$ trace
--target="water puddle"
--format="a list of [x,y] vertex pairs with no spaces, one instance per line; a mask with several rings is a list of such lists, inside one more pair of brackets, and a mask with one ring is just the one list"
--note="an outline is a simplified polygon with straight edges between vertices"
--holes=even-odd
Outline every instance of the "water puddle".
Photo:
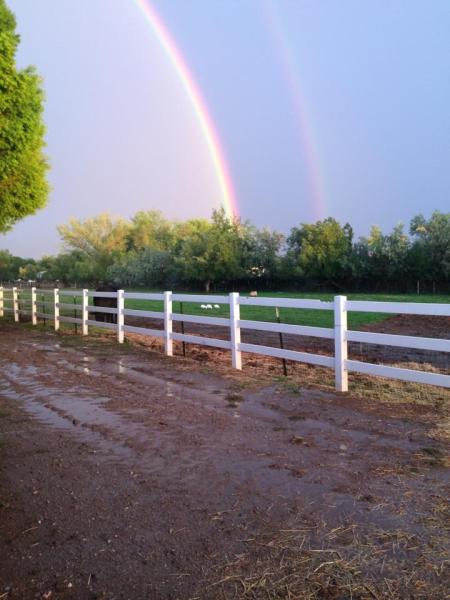
[[[377,417],[321,402],[312,394],[288,400],[274,387],[256,392],[243,391],[237,406],[227,406],[226,395],[231,386],[222,380],[177,372],[169,375],[161,363],[145,363],[128,356],[106,358],[87,354],[88,350],[60,349],[44,344],[35,344],[35,364],[22,365],[9,360],[0,383],[0,394],[23,405],[33,417],[57,430],[66,431],[93,447],[98,462],[125,461],[130,468],[158,476],[168,485],[207,489],[210,481],[219,480],[223,482],[222,494],[242,485],[251,486],[256,497],[260,492],[269,492],[274,498],[291,497],[331,514],[356,513],[373,517],[373,509],[355,499],[369,484],[389,501],[396,488],[382,476],[374,485],[367,465],[406,463],[423,444],[423,440],[409,440],[407,433],[408,426],[392,419],[382,431]],[[429,485],[424,479],[416,485]]]

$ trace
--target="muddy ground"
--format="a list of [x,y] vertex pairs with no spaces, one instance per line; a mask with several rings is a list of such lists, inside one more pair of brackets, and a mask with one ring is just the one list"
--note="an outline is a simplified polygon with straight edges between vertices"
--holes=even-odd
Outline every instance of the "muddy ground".
[[[388,364],[413,363],[421,363],[426,370],[430,368],[445,374],[450,374],[450,354],[446,352],[441,352],[354,342],[348,342],[349,358],[368,362]],[[393,315],[380,322],[371,323],[360,328],[362,331],[442,339],[450,339],[450,317],[444,317],[408,315]],[[334,341],[326,339],[306,336],[283,334],[281,341],[285,349],[307,352],[334,355]],[[280,347],[280,337],[278,333],[253,330],[241,329],[242,342],[276,347]],[[229,333],[228,328],[194,323],[184,323],[184,332],[187,334],[204,335],[208,337],[222,339],[229,339]],[[126,324],[153,329],[162,329],[162,320],[154,319],[127,316],[124,320]],[[174,331],[182,332],[181,322],[174,322]]]
[[450,406],[449,394],[435,405],[404,401],[380,402],[347,394],[339,395],[296,385],[294,389],[269,379],[220,369],[215,373],[193,358],[165,358],[158,352],[129,343],[121,346],[107,339],[75,337],[2,322],[0,332],[0,599],[58,598],[85,599],[199,599],[272,598],[346,600],[423,598],[441,600],[449,597],[450,498],[449,441],[436,433]]

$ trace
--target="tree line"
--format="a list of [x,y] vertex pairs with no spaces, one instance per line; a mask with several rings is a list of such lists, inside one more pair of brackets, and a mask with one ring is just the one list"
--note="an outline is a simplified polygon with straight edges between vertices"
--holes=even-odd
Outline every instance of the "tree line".
[[400,223],[387,235],[377,226],[372,227],[368,236],[355,239],[352,227],[347,223],[343,225],[333,218],[293,227],[288,235],[265,228],[257,228],[249,222],[228,218],[223,210],[213,211],[211,219],[191,219],[183,222],[168,220],[160,211],[140,211],[130,220],[115,218],[106,213],[84,220],[72,219],[68,224],[58,227],[64,249],[55,256],[44,256],[40,261],[12,256],[8,251],[0,251],[0,281],[9,282],[19,279],[26,281],[58,281],[62,285],[92,285],[110,284],[115,286],[178,289],[297,289],[325,291],[387,291],[412,292],[420,285],[421,291],[447,291],[450,287],[450,213],[434,212],[428,219],[419,214],[411,220],[408,232]]

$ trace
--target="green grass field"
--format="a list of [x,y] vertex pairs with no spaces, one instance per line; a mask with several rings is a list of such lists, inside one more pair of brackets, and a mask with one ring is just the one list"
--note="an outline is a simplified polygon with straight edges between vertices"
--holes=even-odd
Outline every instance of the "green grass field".
[[[333,327],[333,311],[306,309],[280,308],[280,320],[284,323],[297,324],[321,327]],[[369,294],[348,294],[348,298],[354,300],[363,300],[401,302],[415,302],[450,303],[450,295],[433,295]],[[251,320],[275,321],[275,307],[263,307],[241,306],[241,318]],[[353,330],[364,325],[383,320],[391,315],[380,313],[363,313],[352,312],[348,315],[349,326]],[[259,292],[258,297],[301,298],[328,301],[333,299],[334,294],[313,293],[267,292]],[[220,309],[207,310],[201,309],[199,302],[191,303],[183,302],[183,310],[185,314],[229,317],[229,310],[228,305],[221,305]],[[128,299],[126,303],[126,308],[156,311],[163,311],[163,302]],[[180,302],[173,302],[173,310],[177,313],[181,312]]]
[[[333,327],[333,312],[326,310],[279,308],[280,321],[284,323],[324,327]],[[364,294],[356,293],[347,295],[348,299],[397,302],[450,303],[450,295],[420,295],[394,294]],[[199,302],[183,302],[182,308],[179,301],[173,301],[173,311],[179,314],[182,310],[185,314],[224,317],[229,318],[229,307],[225,304],[221,304],[219,309],[206,310],[202,309]],[[241,318],[251,320],[276,321],[275,308],[271,307],[241,306]],[[356,329],[364,325],[384,320],[392,315],[381,313],[364,313],[352,312],[348,314],[349,328]],[[259,292],[258,297],[319,299],[325,301],[333,300],[334,294],[326,293],[264,292]],[[141,310],[163,311],[163,303],[158,301],[126,299],[126,308]],[[52,307],[47,306],[45,310],[39,305],[42,297],[38,292],[38,311],[52,313]],[[31,298],[31,294],[28,290],[20,291],[20,296],[23,300]],[[61,310],[61,315],[75,316],[73,310]],[[74,303],[74,298],[65,295],[62,300],[67,303]],[[159,292],[159,290],[136,290],[127,291]],[[82,298],[77,297],[75,302],[80,303]],[[45,300],[51,301],[52,297],[48,295]],[[246,295],[245,291],[242,295]]]

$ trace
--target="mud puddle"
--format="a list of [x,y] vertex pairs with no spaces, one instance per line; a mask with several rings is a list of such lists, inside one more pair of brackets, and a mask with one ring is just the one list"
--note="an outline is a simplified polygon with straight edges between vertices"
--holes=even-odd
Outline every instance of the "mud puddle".
[[[154,475],[195,480],[194,473],[213,471],[223,477],[252,486],[260,493],[302,495],[306,502],[314,502],[318,497],[338,499],[341,511],[346,504],[356,505],[353,496],[347,500],[333,490],[346,488],[358,493],[370,478],[366,464],[391,460],[399,468],[410,463],[425,443],[423,436],[411,439],[409,426],[400,422],[391,422],[387,429],[381,430],[377,419],[330,405],[323,411],[323,395],[310,392],[307,396],[288,398],[273,387],[253,392],[232,393],[235,404],[226,403],[227,388],[222,394],[212,393],[222,382],[213,377],[177,373],[171,382],[157,364],[150,375],[132,356],[109,360],[65,350],[62,357],[55,346],[40,344],[36,349],[45,356],[45,367],[42,371],[34,365],[21,365],[10,362],[5,378],[11,388],[1,390],[4,395],[21,400],[29,412],[54,428],[68,430],[80,440],[94,444],[102,459],[128,461],[130,467]],[[106,383],[105,396],[97,386],[98,379]],[[389,483],[382,494],[391,496]],[[317,418],[317,412],[325,412],[326,418]],[[75,376],[75,384],[68,387],[71,393],[65,391]],[[330,514],[335,512],[332,502]],[[55,384],[59,379],[64,385]]]
[[[18,592],[0,591],[7,599],[40,597],[105,598],[248,598],[240,581],[263,580],[274,584],[273,597],[287,597],[285,582],[306,586],[308,582],[326,598],[369,598],[363,587],[348,588],[362,573],[380,599],[401,580],[405,589],[420,581],[427,581],[423,598],[444,598],[445,576],[443,553],[450,487],[446,445],[429,439],[429,425],[415,415],[406,421],[386,414],[386,407],[366,409],[344,397],[308,389],[292,395],[275,386],[247,389],[213,374],[177,369],[173,362],[144,352],[92,347],[57,348],[54,337],[35,334],[29,345],[28,333],[4,333],[0,356],[0,409],[13,416],[0,418],[0,428],[8,445],[1,473],[9,496],[0,502],[7,517],[1,520],[8,540],[7,559],[0,567],[1,581]],[[291,597],[308,597],[310,589],[292,587]],[[265,590],[253,586],[254,598],[267,598]],[[273,582],[281,571],[284,583]],[[282,570],[291,564],[290,575]]]

